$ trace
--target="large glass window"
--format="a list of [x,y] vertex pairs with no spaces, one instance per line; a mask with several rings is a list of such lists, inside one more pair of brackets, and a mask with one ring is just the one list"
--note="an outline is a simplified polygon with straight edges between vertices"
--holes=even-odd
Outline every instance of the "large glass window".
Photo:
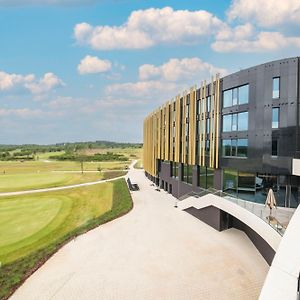
[[272,96],[273,100],[275,98],[279,98],[280,96],[280,78],[278,77],[274,78],[273,79],[273,92]]
[[208,188],[214,188],[214,170],[213,168],[209,168],[207,167],[206,179],[207,187]]
[[228,132],[232,131],[231,126],[232,128],[232,115],[228,114],[230,115],[223,115],[223,132]]
[[172,162],[171,165],[171,177],[178,178],[178,163],[176,162]]
[[245,104],[249,102],[249,85],[246,85],[239,87],[238,92],[239,100],[239,104]]
[[213,168],[203,167],[198,166],[197,171],[198,183],[197,183],[201,188],[206,189],[210,188],[214,188],[214,170]]
[[279,108],[272,108],[272,128],[274,129],[279,128]]
[[223,176],[223,190],[224,192],[236,195],[237,193],[237,171],[234,170],[224,169]]
[[238,131],[243,131],[248,130],[248,112],[241,112],[243,113],[233,114],[223,115],[223,132]]
[[231,156],[231,141],[230,139],[226,139],[222,141],[222,156]]
[[225,157],[247,157],[248,151],[248,139],[225,139],[223,140],[222,141],[222,156]]
[[183,173],[182,180],[187,183],[192,184],[192,166],[190,165],[184,164],[183,167]]
[[198,186],[199,186],[204,189],[206,189],[206,167],[202,167],[198,166],[197,172],[198,178]]
[[236,114],[232,114],[232,124],[231,131],[237,131],[238,129],[237,124],[238,126],[237,122],[238,124],[238,115]]
[[232,98],[232,105],[237,105],[238,103],[238,89],[236,88],[233,89]]
[[248,130],[248,112],[242,112],[244,113],[239,113],[238,116],[238,131],[243,131]]
[[272,142],[272,156],[278,156],[278,141],[277,139],[273,139]]
[[239,105],[244,104],[249,102],[249,86],[248,84],[239,87],[224,91],[223,94],[223,106],[224,108],[236,105]]
[[226,108],[224,107],[228,107],[232,106],[232,90],[226,90],[228,91],[224,91],[223,94],[223,107]]
[[237,142],[237,156],[240,157],[247,157],[248,143],[248,139],[238,139]]

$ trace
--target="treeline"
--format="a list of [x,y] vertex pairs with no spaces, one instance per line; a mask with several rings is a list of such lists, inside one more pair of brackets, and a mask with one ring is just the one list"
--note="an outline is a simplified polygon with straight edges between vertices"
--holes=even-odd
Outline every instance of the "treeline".
[[49,156],[49,160],[50,159],[61,161],[78,161],[89,162],[93,161],[97,162],[104,161],[126,161],[129,159],[122,154],[118,154],[110,152],[100,154],[88,155],[78,154],[69,152],[61,155],[57,155]]
[[22,145],[0,145],[0,153],[10,152],[16,150],[25,151],[29,151],[33,154],[38,153],[52,152],[63,151],[67,152],[87,149],[91,149],[122,148],[141,148],[143,144],[139,143],[122,143],[106,141],[94,141],[90,142],[83,142],[63,143],[59,143],[47,145],[24,144]]

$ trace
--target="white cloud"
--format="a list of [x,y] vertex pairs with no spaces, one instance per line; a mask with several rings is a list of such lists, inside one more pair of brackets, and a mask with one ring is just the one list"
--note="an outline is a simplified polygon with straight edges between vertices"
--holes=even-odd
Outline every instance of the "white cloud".
[[181,59],[173,58],[167,62],[159,66],[147,64],[140,66],[139,71],[139,78],[142,80],[146,80],[155,78],[173,82],[186,80],[190,80],[192,79],[195,83],[202,79],[209,79],[212,74],[220,73],[223,75],[228,72],[224,69],[218,68],[196,57],[192,58],[185,58]]
[[102,60],[97,57],[96,57],[88,55],[84,58],[83,58],[78,66],[78,72],[83,75],[84,74],[101,73],[106,72],[110,70],[112,66],[111,62],[108,60]]
[[31,82],[34,80],[34,76],[33,74],[25,75],[25,76],[18,74],[11,74],[1,71],[0,72],[0,91],[3,91],[11,89],[18,85],[20,85],[26,83]]
[[128,18],[127,22],[119,26],[100,26],[92,27],[90,24],[84,23],[77,24],[74,29],[74,35],[78,43],[84,45],[88,45],[95,49],[138,49],[151,47],[156,44],[169,42],[178,43],[193,43],[200,40],[201,37],[208,36],[218,31],[223,26],[223,22],[212,14],[203,10],[196,11],[180,10],[174,10],[170,7],[166,7],[161,9],[155,8],[133,11]]
[[26,75],[16,74],[12,73],[12,74],[7,73],[3,71],[0,71],[0,91],[6,91],[11,90],[17,87],[22,87],[28,89],[31,93],[36,94],[41,94],[47,92],[56,87],[64,85],[63,81],[53,73],[45,73],[41,79],[36,79],[34,74],[30,74]]
[[65,85],[64,83],[59,77],[52,73],[46,73],[42,78],[36,81],[28,83],[25,83],[24,87],[31,91],[31,93],[36,94],[41,94],[49,91],[57,87],[63,86]]
[[295,23],[300,24],[300,0],[250,0],[234,0],[228,11],[228,16],[229,20],[238,19],[244,21],[255,21],[258,25],[266,27],[272,27],[272,26],[290,23]]
[[212,45],[212,49],[218,52],[244,52],[248,53],[253,52],[264,52],[275,51],[287,48],[292,46],[300,49],[300,37],[287,37],[279,32],[261,32],[257,34],[253,33],[248,36],[248,33],[241,37],[234,31],[228,32],[228,36],[223,36],[216,40]]

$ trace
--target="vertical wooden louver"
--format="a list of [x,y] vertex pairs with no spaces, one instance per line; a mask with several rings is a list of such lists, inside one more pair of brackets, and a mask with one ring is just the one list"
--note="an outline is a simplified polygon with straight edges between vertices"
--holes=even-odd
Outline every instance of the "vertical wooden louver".
[[[208,91],[206,81],[201,82],[199,93],[200,97],[198,120],[199,124],[198,133],[198,161],[196,161],[196,146],[197,110],[196,87],[192,87],[189,92],[189,121],[188,140],[186,140],[186,135],[187,117],[186,112],[187,98],[187,92],[183,92],[182,98],[179,94],[174,101],[168,102],[145,118],[143,131],[144,139],[144,150],[143,155],[145,172],[153,176],[157,176],[157,160],[159,159],[185,163],[193,165],[207,166],[213,168],[219,168],[219,142],[220,110],[220,79],[218,73],[215,78],[213,77],[210,85],[209,94]],[[210,96],[210,102],[211,106],[209,111],[207,111],[207,96]],[[210,123],[210,131],[207,137],[208,130],[206,120],[209,115]],[[206,150],[206,141],[208,138],[210,145],[208,153]],[[173,123],[175,123],[175,129],[173,133]],[[173,138],[175,147],[173,151]],[[185,152],[188,147],[188,153]]]

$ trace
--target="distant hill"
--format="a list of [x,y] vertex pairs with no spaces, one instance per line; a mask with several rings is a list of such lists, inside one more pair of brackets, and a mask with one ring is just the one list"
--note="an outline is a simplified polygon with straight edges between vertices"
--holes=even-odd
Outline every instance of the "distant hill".
[[0,152],[4,153],[16,150],[19,150],[23,152],[29,152],[34,153],[62,151],[76,151],[84,149],[95,149],[118,148],[141,148],[143,143],[121,143],[101,140],[99,141],[75,142],[70,143],[68,142],[64,143],[60,143],[45,145],[32,144],[12,145],[6,145],[0,144]]

